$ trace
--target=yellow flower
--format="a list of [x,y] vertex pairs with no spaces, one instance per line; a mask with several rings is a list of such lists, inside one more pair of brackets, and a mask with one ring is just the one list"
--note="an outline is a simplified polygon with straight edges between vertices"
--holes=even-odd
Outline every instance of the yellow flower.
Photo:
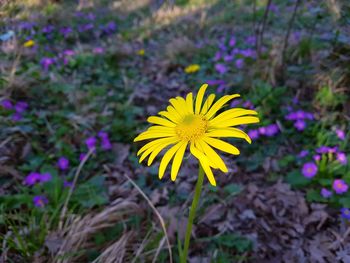
[[224,162],[213,148],[235,155],[240,153],[236,147],[228,143],[216,138],[217,137],[229,137],[242,138],[251,144],[251,140],[246,133],[234,127],[240,125],[260,122],[258,117],[246,115],[257,115],[256,111],[239,108],[235,108],[224,111],[215,116],[222,107],[231,100],[240,96],[240,94],[226,95],[219,99],[214,104],[215,94],[210,94],[202,105],[205,91],[208,85],[205,84],[200,87],[194,103],[193,93],[187,94],[186,98],[178,97],[169,100],[171,105],[168,106],[166,111],[162,111],[158,113],[161,117],[157,116],[151,116],[146,120],[150,123],[155,124],[139,135],[134,140],[134,142],[151,139],[153,140],[142,147],[136,155],[141,155],[139,162],[141,162],[148,156],[148,166],[150,166],[158,154],[167,147],[171,146],[164,155],[160,163],[159,170],[159,178],[162,178],[169,162],[173,159],[171,170],[171,180],[175,181],[184,156],[185,151],[188,145],[192,155],[198,159],[209,181],[212,185],[216,186],[216,182],[212,172],[211,168],[219,169],[227,174],[228,170]]
[[144,56],[145,54],[145,50],[143,49],[141,49],[137,51],[137,54],[141,56]]
[[35,43],[33,40],[29,40],[27,41],[22,45],[25,47],[32,47],[36,44]]
[[183,70],[188,74],[194,73],[198,71],[199,71],[200,67],[198,64],[192,64],[188,66]]

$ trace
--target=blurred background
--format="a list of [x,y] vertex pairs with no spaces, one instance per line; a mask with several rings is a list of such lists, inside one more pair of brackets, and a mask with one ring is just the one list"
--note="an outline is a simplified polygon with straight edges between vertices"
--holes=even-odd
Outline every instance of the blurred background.
[[[226,106],[254,109],[259,113],[261,123],[241,128],[248,133],[253,142],[250,146],[242,140],[228,140],[242,150],[239,156],[221,155],[230,171],[226,174],[214,170],[218,187],[212,187],[206,180],[195,221],[189,257],[190,263],[229,262],[350,262],[349,234],[350,206],[349,131],[350,105],[350,3],[346,0],[93,0],[79,1],[47,0],[0,0],[0,262],[170,262],[170,249],[173,262],[178,262],[178,240],[182,240],[196,181],[197,161],[189,154],[183,163],[176,182],[172,182],[168,173],[159,181],[158,174],[159,156],[153,166],[139,164],[136,153],[143,143],[133,143],[133,139],[148,127],[145,119],[165,109],[170,98],[197,92],[202,83],[208,83],[210,91],[220,97],[226,94],[241,93],[241,98]],[[160,219],[166,223],[166,234],[162,228]]]

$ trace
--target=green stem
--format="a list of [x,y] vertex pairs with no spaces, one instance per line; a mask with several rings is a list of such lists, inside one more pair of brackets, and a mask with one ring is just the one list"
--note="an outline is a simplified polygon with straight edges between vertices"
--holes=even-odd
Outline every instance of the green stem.
[[187,258],[190,241],[192,229],[193,222],[196,212],[197,207],[198,205],[201,192],[204,179],[204,171],[201,165],[199,163],[198,179],[196,184],[194,196],[191,207],[187,225],[185,239],[183,253],[180,261],[181,263],[185,263],[187,262]]

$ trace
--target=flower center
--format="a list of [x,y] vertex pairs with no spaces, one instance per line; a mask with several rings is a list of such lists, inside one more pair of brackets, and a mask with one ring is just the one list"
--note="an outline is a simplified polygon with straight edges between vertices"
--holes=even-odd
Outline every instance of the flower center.
[[183,119],[181,123],[179,123],[175,129],[176,133],[181,140],[189,141],[191,140],[195,140],[201,137],[206,131],[208,126],[208,122],[204,116],[200,115],[190,114],[192,115],[188,115]]

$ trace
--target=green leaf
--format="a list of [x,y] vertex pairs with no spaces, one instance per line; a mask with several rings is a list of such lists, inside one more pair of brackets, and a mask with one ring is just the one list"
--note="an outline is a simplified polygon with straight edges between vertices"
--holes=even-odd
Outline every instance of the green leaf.
[[295,170],[295,171],[290,172],[287,174],[286,181],[290,184],[295,187],[302,187],[307,185],[310,184],[311,180],[303,176],[302,175],[299,171]]

